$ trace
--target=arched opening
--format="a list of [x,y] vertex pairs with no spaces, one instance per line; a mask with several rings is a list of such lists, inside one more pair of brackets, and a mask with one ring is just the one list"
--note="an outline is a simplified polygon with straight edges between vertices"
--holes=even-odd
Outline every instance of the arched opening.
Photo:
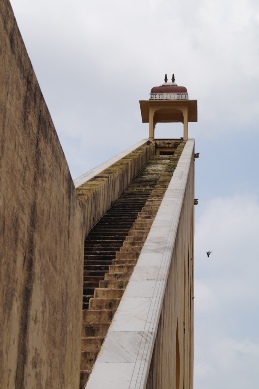
[[154,112],[154,116],[153,120],[155,125],[155,138],[160,139],[164,139],[181,138],[183,135],[183,128],[184,116],[182,111],[178,109],[171,109],[173,108],[168,109],[164,108],[165,109],[159,109]]
[[155,127],[155,138],[158,139],[180,139],[182,136],[183,138],[183,124],[181,123],[157,123]]

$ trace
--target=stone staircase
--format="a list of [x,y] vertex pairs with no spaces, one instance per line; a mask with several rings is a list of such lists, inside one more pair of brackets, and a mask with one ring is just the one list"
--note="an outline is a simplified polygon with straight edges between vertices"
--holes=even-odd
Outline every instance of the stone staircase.
[[85,240],[84,280],[83,301],[83,320],[81,346],[81,358],[80,389],[84,388],[92,369],[115,312],[131,275],[156,214],[172,176],[185,143],[178,141],[175,145],[174,155],[154,156],[126,189],[119,199],[114,202],[112,206],[103,217],[90,232]]

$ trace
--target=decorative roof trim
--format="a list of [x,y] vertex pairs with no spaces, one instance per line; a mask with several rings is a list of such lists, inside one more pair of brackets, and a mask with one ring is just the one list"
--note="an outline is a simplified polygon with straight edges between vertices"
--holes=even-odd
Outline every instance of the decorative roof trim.
[[150,93],[150,100],[188,100],[188,93]]

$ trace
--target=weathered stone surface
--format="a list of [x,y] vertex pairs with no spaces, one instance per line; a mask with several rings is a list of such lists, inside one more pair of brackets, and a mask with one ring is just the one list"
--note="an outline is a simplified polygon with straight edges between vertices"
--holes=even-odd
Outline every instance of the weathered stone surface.
[[103,342],[103,337],[89,337],[85,338],[82,338],[81,341],[81,350],[84,351],[94,352],[99,351],[100,348]]
[[83,251],[83,215],[63,152],[17,26],[9,1],[0,0],[0,25],[1,47],[0,76],[0,241],[1,252],[0,339],[0,388],[34,389],[63,387],[72,389],[79,385],[80,348],[81,310]]
[[120,302],[120,298],[108,298],[110,299],[102,298],[91,298],[89,302],[89,309],[107,309],[116,310]]

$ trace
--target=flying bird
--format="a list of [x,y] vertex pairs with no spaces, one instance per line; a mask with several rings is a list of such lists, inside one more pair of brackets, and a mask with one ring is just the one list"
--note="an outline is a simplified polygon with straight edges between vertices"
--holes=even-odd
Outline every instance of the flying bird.
[[212,252],[213,251],[207,251],[206,253],[208,258]]

